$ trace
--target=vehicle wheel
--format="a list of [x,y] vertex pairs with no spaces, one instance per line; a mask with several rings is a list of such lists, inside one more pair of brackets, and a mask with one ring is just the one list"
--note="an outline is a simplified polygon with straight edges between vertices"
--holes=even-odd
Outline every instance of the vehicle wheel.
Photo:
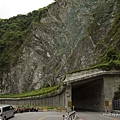
[[6,120],[6,117],[4,117],[3,120]]
[[13,113],[12,117],[14,117],[15,114]]

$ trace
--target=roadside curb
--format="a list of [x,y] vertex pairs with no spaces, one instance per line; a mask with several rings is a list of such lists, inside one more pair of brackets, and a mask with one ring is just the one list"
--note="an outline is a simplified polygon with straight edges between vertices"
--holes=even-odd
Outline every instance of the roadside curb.
[[120,110],[112,110],[111,114],[112,113],[115,113],[120,114]]

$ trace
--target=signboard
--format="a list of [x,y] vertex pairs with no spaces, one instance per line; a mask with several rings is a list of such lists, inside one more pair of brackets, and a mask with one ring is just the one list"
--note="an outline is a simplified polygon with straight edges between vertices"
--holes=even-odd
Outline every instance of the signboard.
[[68,107],[72,107],[72,102],[68,101]]
[[105,101],[105,106],[109,106],[109,101]]

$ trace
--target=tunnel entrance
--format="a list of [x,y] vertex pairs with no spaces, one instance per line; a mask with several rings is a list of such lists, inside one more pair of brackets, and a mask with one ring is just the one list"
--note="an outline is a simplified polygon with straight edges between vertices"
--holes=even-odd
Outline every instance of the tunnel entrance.
[[103,79],[101,78],[98,79],[86,81],[84,83],[80,83],[74,84],[72,86],[72,105],[73,105],[75,110],[87,110],[98,111],[102,111],[106,110],[104,108],[104,100]]

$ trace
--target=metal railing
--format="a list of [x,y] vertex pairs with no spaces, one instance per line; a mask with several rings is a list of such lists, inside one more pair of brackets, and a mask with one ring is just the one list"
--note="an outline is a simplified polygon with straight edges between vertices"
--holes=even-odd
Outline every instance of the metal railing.
[[120,99],[116,100],[113,100],[113,110],[120,110]]

